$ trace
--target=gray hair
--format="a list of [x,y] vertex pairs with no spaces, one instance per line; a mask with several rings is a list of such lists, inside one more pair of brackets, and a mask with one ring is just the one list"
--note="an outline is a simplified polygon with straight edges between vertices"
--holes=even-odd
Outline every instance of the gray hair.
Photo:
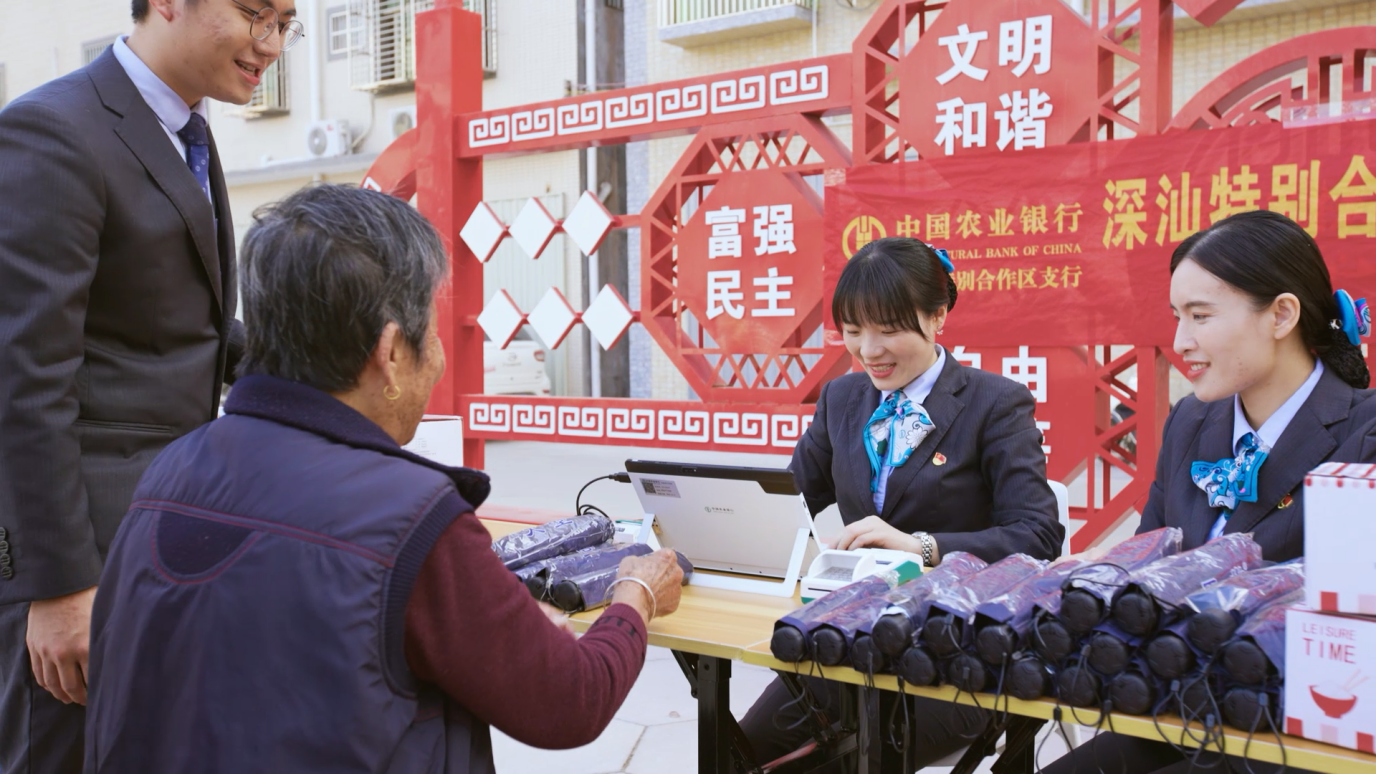
[[300,382],[330,393],[353,389],[386,324],[395,321],[408,345],[423,359],[434,294],[447,278],[448,262],[441,239],[429,222],[408,204],[386,194],[340,185],[321,185],[304,188],[281,201],[258,209],[241,248],[241,290],[247,334],[246,350],[239,370],[242,375],[264,374]]

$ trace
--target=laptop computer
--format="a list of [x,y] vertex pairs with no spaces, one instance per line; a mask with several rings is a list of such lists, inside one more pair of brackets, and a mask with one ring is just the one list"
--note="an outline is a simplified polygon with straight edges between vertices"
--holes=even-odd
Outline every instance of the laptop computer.
[[626,467],[645,514],[653,514],[659,543],[685,555],[695,567],[775,579],[786,579],[800,528],[809,532],[802,568],[808,567],[820,550],[808,509],[788,470],[636,460],[627,460]]

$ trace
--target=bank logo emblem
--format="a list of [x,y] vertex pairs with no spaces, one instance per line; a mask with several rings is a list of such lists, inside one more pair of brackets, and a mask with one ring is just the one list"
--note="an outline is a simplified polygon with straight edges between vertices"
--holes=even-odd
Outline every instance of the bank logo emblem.
[[842,238],[842,249],[845,256],[848,260],[865,245],[877,239],[885,238],[887,234],[881,222],[873,216],[862,215],[851,220],[844,230]]

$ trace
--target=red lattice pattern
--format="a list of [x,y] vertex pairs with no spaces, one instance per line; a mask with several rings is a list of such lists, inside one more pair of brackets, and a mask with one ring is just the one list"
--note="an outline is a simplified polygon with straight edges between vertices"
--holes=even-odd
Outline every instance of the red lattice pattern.
[[[793,177],[800,186],[807,186],[804,178],[820,179],[825,170],[850,166],[847,150],[816,117],[792,116],[783,118],[733,124],[700,132],[642,213],[643,272],[641,321],[702,399],[712,401],[798,402],[814,399],[822,383],[846,369],[844,347],[826,346],[822,340],[823,312],[818,298],[799,311],[797,327],[780,348],[767,352],[735,352],[715,342],[686,305],[680,293],[678,249],[680,233],[714,186],[732,174],[766,170]],[[794,216],[821,219],[821,198],[811,191],[817,211]],[[813,248],[804,247],[798,255],[818,253]]]
[[1298,37],[1273,46],[1239,63],[1219,76],[1189,102],[1171,122],[1171,130],[1216,129],[1284,121],[1298,107],[1327,105],[1335,101],[1350,102],[1373,97],[1369,63],[1376,50],[1376,27],[1355,27],[1324,31]]

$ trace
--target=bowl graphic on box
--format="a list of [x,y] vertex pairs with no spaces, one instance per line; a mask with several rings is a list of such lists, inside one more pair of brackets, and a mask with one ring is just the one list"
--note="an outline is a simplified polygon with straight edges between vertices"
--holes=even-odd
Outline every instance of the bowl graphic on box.
[[1314,701],[1327,717],[1337,719],[1341,718],[1350,712],[1354,707],[1357,701],[1357,697],[1347,689],[1334,682],[1325,682],[1317,685],[1310,685],[1309,690]]

